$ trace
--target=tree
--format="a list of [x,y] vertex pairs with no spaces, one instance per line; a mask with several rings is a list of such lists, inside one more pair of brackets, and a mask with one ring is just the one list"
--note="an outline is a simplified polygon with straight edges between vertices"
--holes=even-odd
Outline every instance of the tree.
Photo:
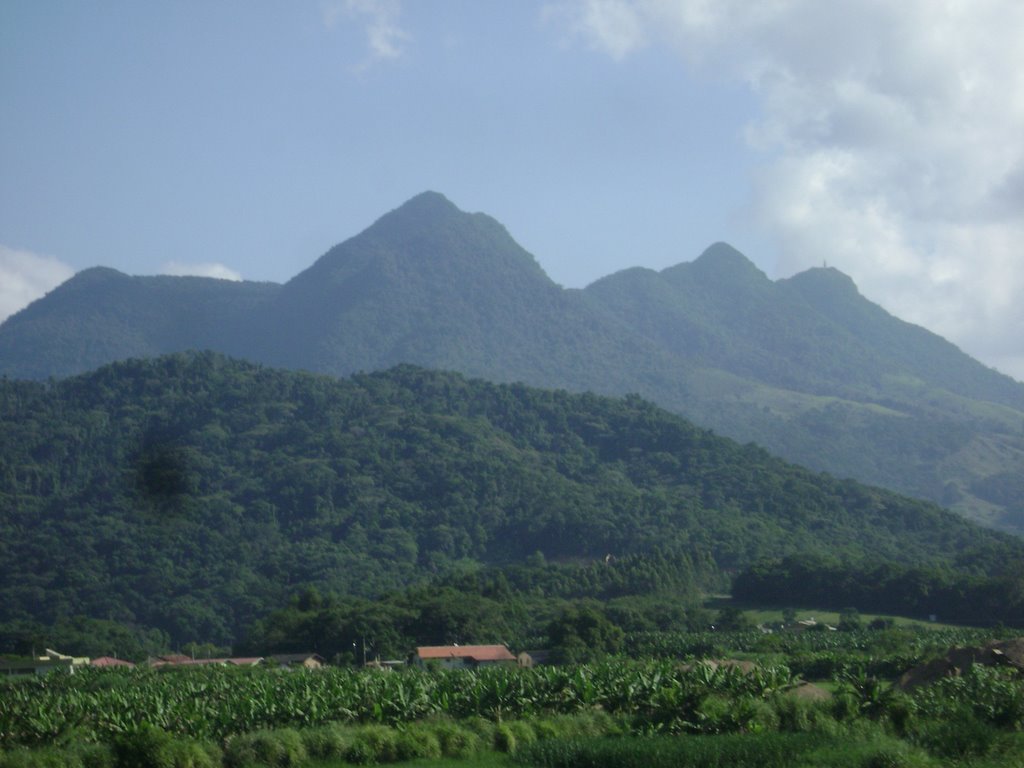
[[614,654],[621,649],[624,637],[622,629],[612,623],[600,609],[591,605],[568,607],[560,617],[548,625],[548,637],[556,660],[566,663],[580,663],[599,659],[608,654]]
[[755,624],[751,618],[737,607],[733,606],[727,606],[719,611],[714,623],[715,629],[723,631],[746,631],[754,628]]
[[838,629],[841,631],[855,631],[863,628],[863,623],[859,611],[855,608],[849,607],[840,611]]

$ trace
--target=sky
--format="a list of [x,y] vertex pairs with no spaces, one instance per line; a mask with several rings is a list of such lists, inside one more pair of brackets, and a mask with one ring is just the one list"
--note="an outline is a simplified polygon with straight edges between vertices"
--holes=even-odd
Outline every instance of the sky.
[[0,0],[0,320],[86,267],[104,265],[132,274],[197,274],[229,279],[287,281],[328,250],[423,190],[439,191],[464,210],[485,212],[503,223],[557,283],[576,288],[631,265],[660,269],[695,258],[714,241],[729,241],[775,280],[826,263],[852,276],[865,296],[902,318],[941,334],[984,363],[1024,381],[1024,162],[1024,4],[1018,0],[467,0],[97,0]]

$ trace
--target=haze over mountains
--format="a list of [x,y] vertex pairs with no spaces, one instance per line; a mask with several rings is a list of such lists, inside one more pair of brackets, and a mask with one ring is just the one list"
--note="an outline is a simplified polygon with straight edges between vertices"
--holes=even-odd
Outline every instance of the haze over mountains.
[[110,361],[192,349],[209,349],[267,364],[340,375],[410,363],[491,379],[610,394],[635,392],[739,441],[755,441],[790,461],[937,501],[988,525],[1024,532],[1024,385],[981,365],[938,336],[896,319],[860,295],[851,279],[833,269],[817,268],[775,283],[729,245],[715,244],[696,260],[658,272],[637,268],[610,275],[580,291],[555,285],[499,223],[484,215],[463,213],[437,193],[423,193],[332,250],[284,285],[175,277],[132,277],[104,268],[86,270],[0,325],[0,372],[8,377],[42,379],[90,370]]

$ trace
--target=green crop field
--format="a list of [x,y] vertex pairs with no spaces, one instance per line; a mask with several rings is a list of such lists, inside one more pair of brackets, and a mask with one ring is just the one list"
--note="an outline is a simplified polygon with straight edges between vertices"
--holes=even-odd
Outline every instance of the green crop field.
[[[891,683],[900,671],[939,655],[948,646],[982,642],[991,634],[980,630],[897,627],[879,631],[819,632],[767,635],[758,632],[664,633],[644,639],[654,650],[644,662],[614,657],[598,664],[520,669],[366,671],[342,668],[294,671],[216,667],[84,671],[0,682],[0,768],[165,766],[175,768],[338,767],[351,764],[396,763],[423,768],[474,766],[702,766],[975,766],[1017,765],[1024,759],[1024,681],[1014,668],[980,667],[904,693]],[[753,665],[694,663],[699,658],[747,658]],[[797,685],[810,678],[822,681],[813,697]]]

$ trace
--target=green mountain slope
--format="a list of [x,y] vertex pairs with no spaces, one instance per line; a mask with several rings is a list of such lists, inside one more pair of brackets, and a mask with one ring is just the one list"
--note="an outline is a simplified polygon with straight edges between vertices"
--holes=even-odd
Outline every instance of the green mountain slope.
[[0,324],[0,373],[15,378],[42,379],[87,371],[114,360],[157,355],[191,349],[229,349],[239,346],[239,340],[249,335],[247,324],[254,312],[258,313],[281,286],[269,283],[239,282],[193,277],[132,277],[112,269],[96,267],[82,271],[41,299]]
[[851,278],[834,269],[814,268],[778,283],[784,293],[797,293],[823,316],[843,328],[878,357],[876,383],[880,374],[912,376],[958,395],[1005,405],[1018,411],[1024,411],[1024,385],[983,366],[941,337],[918,326],[898,320],[876,305],[862,298]]
[[[740,254],[725,244],[716,244],[695,261],[658,272],[631,269],[600,280],[585,289],[588,299],[651,339],[701,367],[691,378],[690,400],[679,410],[736,439],[756,441],[791,461],[864,480],[939,502],[985,523],[1024,532],[1024,498],[1006,491],[1024,474],[1024,385],[981,365],[935,334],[899,320],[860,296],[850,278],[833,269],[813,269],[787,280],[772,282]],[[665,392],[644,392],[659,402],[668,401]]]
[[78,614],[163,629],[175,640],[230,641],[242,627],[305,584],[329,592],[370,595],[408,583],[465,559],[486,563],[515,563],[540,550],[548,559],[595,560],[658,550],[708,575],[745,567],[760,558],[799,553],[869,555],[898,562],[961,565],[991,573],[1024,561],[1024,542],[974,526],[932,505],[790,466],[753,446],[739,446],[635,397],[622,400],[488,383],[406,366],[344,380],[264,368],[203,352],[121,363],[52,384],[0,381],[0,623],[32,619],[47,623]]
[[107,270],[88,270],[0,325],[0,375],[41,379],[86,371],[111,361],[188,349],[208,349],[277,366],[342,375],[410,363],[501,381],[618,395],[634,392],[740,441],[755,441],[791,461],[932,500],[989,525],[1024,533],[1024,496],[1015,492],[1024,473],[1024,385],[984,367],[932,333],[898,320],[860,295],[848,277],[832,269],[816,269],[773,283],[739,252],[719,242],[695,260],[658,272],[634,268],[605,278],[582,290],[565,290],[553,283],[499,223],[484,215],[464,213],[437,193],[424,193],[384,216],[364,232],[339,245],[283,286],[183,278],[132,278]]

